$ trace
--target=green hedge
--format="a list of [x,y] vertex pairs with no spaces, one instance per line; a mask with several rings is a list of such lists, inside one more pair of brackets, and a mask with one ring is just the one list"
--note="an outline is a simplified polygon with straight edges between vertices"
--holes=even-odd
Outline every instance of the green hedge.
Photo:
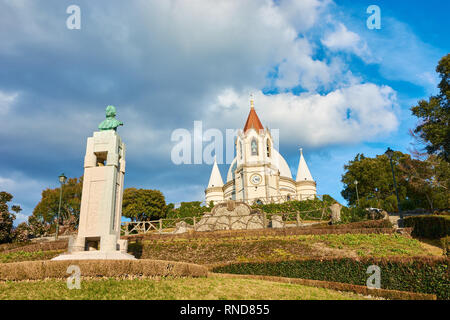
[[412,227],[413,229],[412,235],[431,239],[436,239],[444,237],[450,235],[450,216],[446,215],[422,215],[418,216],[410,216],[404,218],[404,223],[405,227]]
[[357,259],[347,258],[312,259],[270,262],[237,263],[220,266],[213,268],[212,272],[223,273],[277,276],[338,282],[359,285],[366,285],[367,280],[370,275],[365,272],[370,265],[378,265],[381,270],[381,288],[386,289],[432,294],[436,294],[439,299],[450,299],[450,285],[448,269],[449,259],[444,257],[416,257],[408,258],[361,258]]
[[324,219],[327,219],[329,214],[331,213],[329,206],[336,202],[334,199],[327,195],[323,195],[322,199],[317,198],[300,201],[296,200],[289,201],[282,203],[255,204],[251,206],[254,209],[258,209],[266,213],[269,220],[272,214],[283,213],[290,213],[294,215],[298,212],[300,213],[300,219],[315,218],[322,218],[322,211],[325,210],[325,214]]

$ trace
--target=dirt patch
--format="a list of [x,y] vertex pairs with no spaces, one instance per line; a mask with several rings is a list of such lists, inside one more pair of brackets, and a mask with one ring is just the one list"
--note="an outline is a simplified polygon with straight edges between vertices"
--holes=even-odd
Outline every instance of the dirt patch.
[[347,257],[354,258],[358,257],[358,255],[355,250],[347,249],[329,248],[325,243],[321,242],[318,242],[311,245],[311,247],[317,252],[317,256],[328,257]]

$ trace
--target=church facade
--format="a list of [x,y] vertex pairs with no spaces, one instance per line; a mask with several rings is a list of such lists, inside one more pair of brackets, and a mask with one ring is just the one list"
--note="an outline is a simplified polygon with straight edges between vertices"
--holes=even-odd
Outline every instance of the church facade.
[[236,156],[230,165],[225,183],[224,184],[216,161],[214,162],[208,185],[205,191],[205,197],[206,203],[214,202],[215,204],[226,200],[242,201],[250,204],[257,203],[280,203],[292,200],[303,200],[314,198],[316,194],[316,183],[312,177],[300,148],[300,157],[296,179],[294,180],[287,162],[273,146],[273,141],[270,131],[262,126],[254,107],[253,98],[250,102],[251,108],[243,130],[238,132],[235,144]]

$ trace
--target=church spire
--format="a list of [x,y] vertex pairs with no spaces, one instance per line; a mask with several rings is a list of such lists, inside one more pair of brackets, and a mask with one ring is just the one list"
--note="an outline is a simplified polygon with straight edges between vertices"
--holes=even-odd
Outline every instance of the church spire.
[[297,182],[304,181],[314,181],[307,165],[303,155],[302,148],[300,148],[300,157],[299,164],[297,172],[296,180]]
[[208,185],[208,188],[215,187],[223,187],[223,181],[217,164],[216,157],[214,157],[214,162],[210,177]]
[[254,103],[253,94],[251,94],[250,97],[250,112],[244,127],[244,133],[248,130],[252,128],[259,132],[259,130],[263,130],[264,128],[256,112],[254,107]]

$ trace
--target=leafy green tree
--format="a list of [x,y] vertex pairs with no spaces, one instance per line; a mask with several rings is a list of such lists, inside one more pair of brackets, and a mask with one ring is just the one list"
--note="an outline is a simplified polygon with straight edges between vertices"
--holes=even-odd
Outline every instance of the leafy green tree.
[[154,220],[162,218],[165,218],[167,212],[165,198],[163,194],[158,190],[128,188],[124,190],[123,199],[122,212],[123,216],[127,217],[135,221],[143,221]]
[[[15,215],[9,211],[8,201],[9,202],[13,199],[12,195],[4,191],[0,192],[0,243],[7,243],[12,241],[13,235],[13,223],[16,217]],[[21,210],[19,206],[13,206],[15,212],[20,212]]]
[[[386,155],[379,155],[374,158],[365,157],[363,154],[357,154],[354,159],[344,166],[345,173],[343,175],[341,180],[344,185],[344,189],[341,193],[344,199],[348,201],[350,205],[358,205],[355,181],[358,181],[357,187],[360,201],[358,206],[365,207],[375,207],[382,208],[390,212],[398,210],[390,165],[389,160]],[[405,180],[399,179],[400,173],[398,164],[411,156],[397,151],[393,155],[394,171],[396,177],[400,200],[406,199],[407,195],[407,184]]]
[[[450,171],[450,164],[437,156],[431,155],[426,160],[413,159],[410,155],[399,152],[395,152],[393,157],[394,167],[399,193],[400,203],[403,210],[421,208],[433,210],[437,208],[449,208]],[[358,180],[359,206],[363,208],[372,207],[382,208],[390,212],[398,211],[390,164],[386,155],[379,155],[374,158],[369,158],[359,153],[354,160],[344,166],[345,172],[342,178],[344,189],[340,194],[352,205],[358,205],[357,201],[355,180]]]
[[13,234],[13,242],[25,242],[29,240],[31,236],[30,229],[29,225],[25,222],[22,222],[14,229]]
[[424,207],[433,210],[436,208],[450,208],[450,163],[443,160],[437,156],[431,155],[423,161],[416,159],[407,158],[399,167],[403,179],[407,181],[408,187],[409,200],[412,204],[412,207]]
[[419,118],[419,123],[414,130],[415,136],[421,142],[425,144],[425,148],[428,153],[437,155],[450,162],[450,108],[449,104],[450,88],[449,78],[450,74],[450,54],[448,54],[439,61],[436,71],[440,76],[441,80],[438,86],[440,91],[438,95],[432,96],[427,100],[420,100],[417,105],[411,108],[412,114]]
[[[73,217],[78,221],[79,219],[81,202],[82,188],[82,177],[78,178],[69,178],[63,187],[61,210],[61,214],[59,223],[63,223],[64,221]],[[59,203],[60,191],[60,187],[52,189],[48,188],[42,192],[42,198],[33,211],[33,216],[39,221],[43,223],[48,223],[53,224],[57,216]]]
[[47,236],[47,235],[50,231],[51,227],[49,223],[45,222],[43,218],[40,218],[34,215],[30,215],[28,218],[28,223],[27,223],[29,230],[29,236],[32,237],[36,237]]

